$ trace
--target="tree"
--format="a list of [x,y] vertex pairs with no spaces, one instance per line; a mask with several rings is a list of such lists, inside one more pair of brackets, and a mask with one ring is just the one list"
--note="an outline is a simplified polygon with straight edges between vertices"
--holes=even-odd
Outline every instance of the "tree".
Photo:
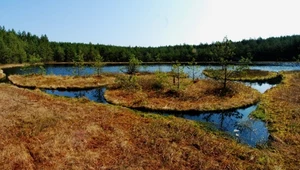
[[47,36],[46,35],[42,35],[39,42],[39,49],[38,47],[39,56],[41,57],[42,61],[46,62],[53,61],[53,52],[51,46],[50,48],[50,44]]
[[[46,70],[45,69],[41,63],[41,59],[39,55],[34,53],[35,54],[30,54],[28,59],[28,63],[25,64],[23,68],[23,69],[27,74],[34,73],[42,74],[46,74]],[[39,66],[37,69],[36,66],[39,65]]]
[[105,65],[103,61],[103,57],[99,54],[98,53],[95,57],[95,62],[93,66],[95,71],[96,71],[97,75],[99,76],[102,71],[103,66]]
[[227,87],[227,81],[228,77],[232,72],[232,70],[228,70],[228,67],[231,62],[232,57],[236,54],[234,52],[235,48],[232,44],[232,42],[226,37],[224,37],[223,42],[217,42],[213,50],[214,57],[219,61],[222,67],[222,74],[224,74],[220,77],[223,79],[223,89],[224,91]]
[[194,83],[195,81],[196,74],[199,70],[199,66],[197,66],[197,61],[196,63],[195,58],[193,58],[191,62],[188,63],[188,67],[191,71],[190,72],[192,75],[192,79]]
[[75,54],[74,60],[73,61],[75,69],[75,75],[79,76],[82,75],[83,75],[84,65],[84,57],[82,52],[80,50],[78,54]]
[[57,45],[55,48],[54,53],[54,60],[57,62],[61,62],[65,61],[65,52],[63,48],[61,46]]
[[180,88],[180,76],[184,74],[183,69],[184,68],[180,66],[182,65],[177,61],[176,60],[175,64],[172,65],[171,73],[173,78],[173,85],[175,85],[176,84],[176,80],[177,78],[177,90],[181,89]]
[[134,56],[136,55],[131,54],[130,56],[128,65],[125,68],[125,72],[130,75],[130,79],[131,79],[133,75],[139,71],[140,66],[142,63],[142,61],[141,61]]

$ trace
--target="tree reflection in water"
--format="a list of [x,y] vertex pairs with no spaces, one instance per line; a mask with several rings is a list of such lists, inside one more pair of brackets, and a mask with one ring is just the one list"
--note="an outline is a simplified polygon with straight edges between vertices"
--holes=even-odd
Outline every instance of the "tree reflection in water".
[[[168,115],[173,115],[187,119],[204,122],[212,123],[218,129],[226,132],[231,135],[235,138],[242,143],[244,143],[254,147],[258,144],[262,143],[267,142],[269,134],[264,122],[250,118],[249,114],[256,109],[256,105],[241,109],[237,109],[232,111],[222,112],[208,112],[204,113],[198,112],[162,112],[164,113],[157,112],[153,112],[157,114]],[[91,100],[102,103],[107,103],[104,97],[104,94],[106,89],[104,86],[103,88],[91,89],[92,90],[70,91],[46,90],[46,92],[52,94],[62,96],[75,97],[79,98],[80,97],[85,97]]]
[[180,117],[188,119],[207,122],[211,123],[220,130],[227,132],[233,136],[239,141],[254,147],[258,144],[267,142],[269,134],[264,122],[249,117],[249,114],[256,109],[256,105],[243,109],[238,109],[234,111],[230,112],[222,112],[200,113],[197,114],[193,113],[188,113]]
[[88,90],[79,90],[73,91],[55,90],[45,90],[45,92],[53,95],[69,97],[80,98],[84,97],[90,100],[95,101],[101,103],[107,103],[104,97],[104,93],[106,89],[105,87],[101,87],[101,88],[92,89]]

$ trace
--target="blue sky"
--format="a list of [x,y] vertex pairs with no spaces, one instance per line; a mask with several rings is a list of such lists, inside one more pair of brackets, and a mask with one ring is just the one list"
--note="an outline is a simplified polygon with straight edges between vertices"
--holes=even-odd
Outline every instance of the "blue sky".
[[50,41],[94,43],[127,46],[156,46],[182,44],[192,44],[209,43],[219,41],[225,36],[234,41],[238,41],[251,38],[291,35],[300,34],[300,25],[299,21],[300,13],[298,0],[0,0],[0,25],[5,26],[6,29],[14,29],[17,31],[28,31],[39,36],[43,34],[47,35]]

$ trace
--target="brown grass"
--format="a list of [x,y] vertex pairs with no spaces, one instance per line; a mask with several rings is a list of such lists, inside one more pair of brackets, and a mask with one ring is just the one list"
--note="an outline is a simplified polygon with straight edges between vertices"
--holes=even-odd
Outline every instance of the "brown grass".
[[6,77],[5,72],[4,74],[2,69],[0,69],[0,80],[4,79]]
[[[257,70],[247,69],[248,70],[240,71],[234,71],[228,78],[228,80],[237,81],[266,81],[278,78],[281,75],[276,72],[273,72],[261,70]],[[205,75],[208,77],[220,79],[220,77],[221,79],[223,74],[221,70],[204,70],[203,73]]]
[[[153,75],[147,76],[138,76],[139,84],[142,90],[131,91],[123,88],[111,88],[105,92],[105,96],[106,100],[111,103],[132,108],[139,108],[153,110],[187,111],[206,111],[227,110],[247,106],[255,103],[259,101],[260,94],[258,91],[251,88],[240,83],[229,82],[228,85],[229,89],[223,94],[222,86],[219,82],[212,80],[201,80],[193,84],[190,79],[181,79],[181,86],[183,87],[176,91],[176,85],[159,90],[151,88],[156,81]],[[172,79],[168,77],[169,84],[172,84]]]
[[27,64],[0,64],[0,69],[11,68],[18,67],[22,67],[26,65]]
[[263,95],[261,103],[258,109],[254,114],[254,116],[262,118],[268,123],[268,127],[274,142],[272,142],[272,147],[274,147],[277,152],[281,153],[284,158],[285,162],[285,167],[288,167],[288,169],[299,169],[300,163],[300,72],[282,72],[284,79],[281,84],[269,90]]
[[20,75],[10,75],[8,78],[13,84],[21,87],[34,88],[58,89],[79,89],[94,88],[107,85],[108,84],[113,83],[115,78],[111,76],[67,76],[45,75],[28,75],[24,76]]
[[31,91],[0,83],[0,169],[127,169],[277,169],[283,168],[277,153],[247,147],[236,142],[232,139],[221,135],[217,132],[210,131],[203,125],[187,120],[171,117],[164,117],[145,114],[141,116],[128,109],[91,102],[84,99],[68,99],[60,97],[53,97],[37,90]]

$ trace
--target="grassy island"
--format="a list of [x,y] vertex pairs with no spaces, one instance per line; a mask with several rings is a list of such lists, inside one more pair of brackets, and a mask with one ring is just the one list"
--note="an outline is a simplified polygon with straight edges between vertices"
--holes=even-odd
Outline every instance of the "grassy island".
[[277,153],[248,147],[238,143],[232,139],[211,130],[203,124],[174,117],[166,117],[148,114],[138,114],[131,110],[110,105],[100,104],[81,99],[69,99],[61,97],[54,97],[37,90],[28,90],[5,84],[0,84],[0,162],[0,169],[128,169],[274,169],[283,168]]
[[285,167],[288,167],[288,169],[295,169],[299,168],[300,162],[300,97],[300,71],[296,72],[282,72],[283,76],[283,82],[275,87],[269,90],[263,94],[261,102],[258,108],[252,115],[259,118],[264,120],[267,122],[269,131],[273,140],[272,145],[278,153],[282,153],[282,154],[285,159]]
[[[235,71],[231,72],[230,76],[226,78],[229,80],[238,81],[246,81],[250,82],[261,81],[268,81],[276,79],[278,79],[282,76],[276,72],[272,72],[268,71],[251,69],[245,69],[247,70],[239,71]],[[216,79],[223,79],[224,73],[223,75],[223,70],[205,69],[202,73],[208,77]]]
[[112,76],[68,76],[46,75],[36,75],[32,74],[34,75],[11,75],[7,78],[14,84],[20,87],[33,88],[57,89],[85,89],[94,88],[107,85],[108,84],[113,83],[115,78]]
[[220,111],[233,109],[242,107],[257,103],[259,101],[260,95],[258,91],[251,88],[240,83],[229,82],[227,90],[222,89],[222,84],[214,80],[200,80],[196,82],[192,82],[190,79],[182,78],[179,90],[176,86],[172,85],[172,78],[168,77],[166,80],[165,85],[160,85],[160,83],[156,76],[152,75],[146,76],[137,76],[136,85],[135,89],[139,86],[139,90],[132,90],[127,88],[131,85],[111,87],[106,91],[105,96],[106,100],[111,103],[127,107],[134,108],[151,110],[172,111]]

